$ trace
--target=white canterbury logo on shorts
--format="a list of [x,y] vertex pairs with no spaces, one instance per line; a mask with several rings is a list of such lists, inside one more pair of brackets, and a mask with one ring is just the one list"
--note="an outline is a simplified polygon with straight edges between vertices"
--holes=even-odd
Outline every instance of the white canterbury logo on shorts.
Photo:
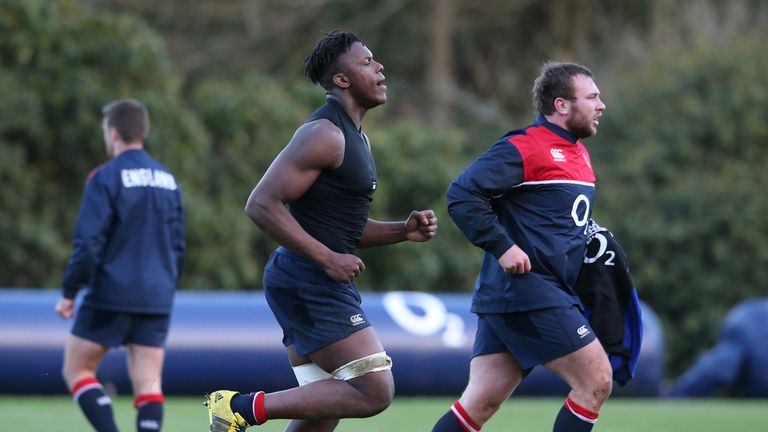
[[350,321],[354,327],[355,326],[356,326],[364,323],[365,321],[361,314],[355,314],[350,317]]
[[586,336],[591,333],[589,329],[586,328],[586,325],[581,325],[577,330],[577,334],[581,337],[579,338],[583,338]]

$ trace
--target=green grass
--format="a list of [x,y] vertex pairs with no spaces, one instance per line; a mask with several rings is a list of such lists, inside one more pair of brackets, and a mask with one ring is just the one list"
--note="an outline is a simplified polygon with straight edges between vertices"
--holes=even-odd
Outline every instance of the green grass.
[[[615,398],[610,400],[603,409],[600,419],[594,430],[598,432],[638,432],[643,431],[666,432],[694,431],[698,432],[753,431],[768,430],[768,400],[707,399],[703,400],[676,400]],[[27,396],[13,397],[0,395],[0,414],[5,425],[14,425],[13,430],[65,432],[90,430],[84,418],[72,401],[67,396]],[[399,397],[387,411],[373,418],[343,420],[336,431],[343,432],[364,431],[379,432],[429,432],[436,419],[446,411],[454,399],[444,398],[413,398]],[[483,427],[483,431],[551,431],[552,422],[563,399],[543,398],[513,398]],[[168,396],[164,432],[207,431],[207,414],[201,403],[202,397],[182,397]],[[134,431],[134,411],[129,397],[118,397],[113,404],[121,431]],[[283,431],[287,420],[272,420],[263,426],[248,430],[274,432]]]

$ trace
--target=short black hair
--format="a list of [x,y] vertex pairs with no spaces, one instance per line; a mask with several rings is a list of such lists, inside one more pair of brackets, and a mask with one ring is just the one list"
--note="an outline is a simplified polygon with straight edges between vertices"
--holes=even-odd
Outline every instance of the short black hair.
[[144,104],[134,99],[125,98],[111,102],[103,107],[102,112],[107,126],[115,128],[123,141],[127,143],[142,141],[147,137],[150,127],[150,123],[148,113]]
[[574,100],[574,92],[572,78],[578,75],[584,75],[593,79],[593,73],[585,66],[575,63],[548,62],[542,65],[540,75],[535,79],[532,91],[533,95],[533,105],[536,111],[544,115],[550,115],[554,113],[554,101],[558,98],[562,98],[570,100]]
[[332,80],[333,75],[338,72],[338,60],[341,55],[349,50],[352,45],[357,42],[363,43],[356,35],[350,32],[341,32],[334,30],[323,37],[316,45],[310,54],[305,60],[305,75],[315,84],[319,83],[324,89],[329,90],[333,87]]

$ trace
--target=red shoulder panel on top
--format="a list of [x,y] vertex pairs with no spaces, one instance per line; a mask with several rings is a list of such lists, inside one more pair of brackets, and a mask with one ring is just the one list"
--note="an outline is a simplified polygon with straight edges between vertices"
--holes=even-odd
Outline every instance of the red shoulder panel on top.
[[527,128],[525,134],[511,136],[508,141],[518,149],[523,160],[524,178],[524,184],[570,182],[594,185],[595,177],[588,152],[580,140],[575,143],[569,142],[543,126],[536,126]]

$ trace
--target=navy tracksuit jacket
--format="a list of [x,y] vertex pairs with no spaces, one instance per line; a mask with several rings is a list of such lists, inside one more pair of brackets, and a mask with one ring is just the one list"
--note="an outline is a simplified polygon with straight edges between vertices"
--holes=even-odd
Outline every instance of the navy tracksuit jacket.
[[88,289],[83,302],[96,308],[137,313],[170,313],[176,286],[182,266],[185,245],[183,212],[181,190],[173,175],[161,164],[143,150],[129,150],[96,169],[88,178],[76,226],[72,254],[62,282],[64,297],[73,298],[80,289]]
[[[558,306],[582,305],[573,288],[583,260],[587,238],[585,228],[590,217],[595,191],[595,177],[587,151],[579,140],[569,132],[539,116],[534,124],[508,133],[465,169],[450,186],[447,193],[448,211],[453,220],[471,242],[485,251],[481,269],[473,292],[472,311],[476,313],[500,313],[526,311]],[[524,274],[505,273],[497,259],[515,243],[531,258],[532,271]]]

